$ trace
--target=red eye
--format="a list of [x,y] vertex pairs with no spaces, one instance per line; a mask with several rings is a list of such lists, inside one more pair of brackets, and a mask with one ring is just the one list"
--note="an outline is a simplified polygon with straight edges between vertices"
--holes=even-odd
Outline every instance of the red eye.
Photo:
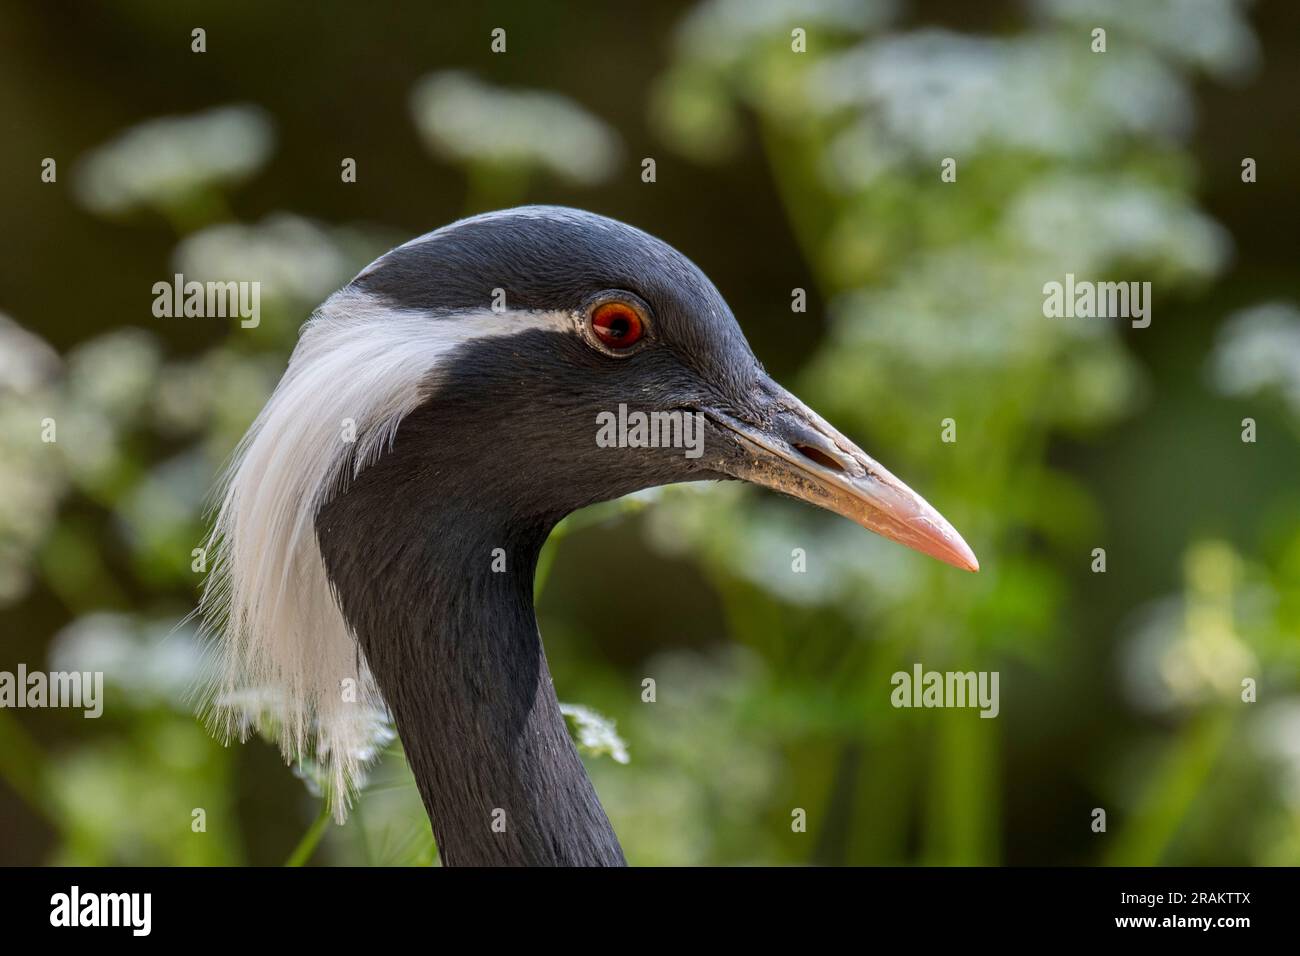
[[628,348],[642,338],[644,330],[642,318],[636,310],[627,304],[620,302],[608,302],[597,307],[592,314],[591,323],[594,334],[603,344],[612,349],[621,349]]

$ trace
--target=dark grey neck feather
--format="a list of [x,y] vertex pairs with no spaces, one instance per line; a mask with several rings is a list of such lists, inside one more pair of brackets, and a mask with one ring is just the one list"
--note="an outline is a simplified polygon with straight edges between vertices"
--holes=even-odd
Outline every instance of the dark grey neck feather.
[[[472,544],[448,528],[376,520],[373,511],[332,505],[321,522],[328,564],[334,575],[346,615],[354,625],[371,668],[391,708],[435,834],[442,860],[451,865],[623,865],[623,854],[568,733],[556,697],[534,616],[532,584],[537,552],[545,537],[540,528],[525,536],[488,533]],[[352,519],[364,517],[364,532],[391,546],[398,542],[425,551],[418,576],[358,545]],[[489,569],[493,546],[505,549],[507,570],[500,574],[467,567],[472,562]],[[390,515],[398,512],[391,501],[383,502]]]
[[[390,707],[432,825],[443,862],[455,865],[625,865],[622,851],[573,744],[559,708],[536,623],[532,595],[537,554],[561,513],[527,519],[495,501],[488,476],[508,464],[516,482],[521,474],[519,462],[494,462],[492,454],[467,455],[465,442],[491,440],[490,432],[462,416],[425,406],[404,422],[394,448],[317,515],[317,530],[324,559],[345,616],[357,634],[370,667]],[[506,571],[492,571],[494,548],[505,552]]]

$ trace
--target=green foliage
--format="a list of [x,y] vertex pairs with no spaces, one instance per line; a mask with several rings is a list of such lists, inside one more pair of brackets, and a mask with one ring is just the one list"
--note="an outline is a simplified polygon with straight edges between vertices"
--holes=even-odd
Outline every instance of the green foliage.
[[[1223,279],[1232,240],[1197,201],[1198,162],[1188,145],[1199,75],[1236,76],[1254,63],[1258,44],[1236,3],[1200,3],[1201,19],[1172,3],[1104,3],[1112,50],[1091,54],[1078,4],[1043,1],[1029,24],[993,37],[895,26],[897,3],[837,0],[808,4],[708,0],[684,17],[643,106],[659,143],[696,164],[767,164],[813,297],[826,304],[826,329],[794,385],[806,400],[938,505],[975,547],[984,569],[974,578],[907,554],[841,520],[737,486],[673,488],[595,507],[567,519],[544,550],[536,584],[553,669],[597,786],[633,863],[1290,863],[1300,862],[1300,520],[1294,472],[1255,499],[1190,519],[1172,482],[1127,504],[1106,489],[1126,454],[1152,472],[1183,421],[1218,416],[1219,443],[1197,458],[1244,457],[1235,422],[1261,407],[1293,441],[1300,428],[1300,312],[1285,300],[1251,306],[1226,322],[1178,423],[1147,414],[1161,387],[1117,323],[1044,319],[1042,284],[1068,273],[1155,281],[1163,323]],[[275,156],[277,118],[257,107],[237,106],[130,127],[78,164],[76,192],[87,211],[171,241],[170,266],[194,278],[242,276],[265,284],[262,325],[180,355],[154,330],[115,324],[62,355],[0,315],[0,608],[56,603],[65,623],[46,648],[52,665],[117,674],[109,715],[36,733],[25,718],[0,710],[0,779],[51,834],[46,862],[104,864],[333,863],[428,865],[437,853],[398,744],[388,745],[346,826],[331,826],[312,790],[312,768],[278,769],[262,743],[224,749],[196,723],[187,693],[201,654],[183,620],[198,583],[190,552],[202,539],[206,490],[273,387],[306,313],[404,232],[392,226],[323,224],[286,209],[245,221],[232,212]],[[544,199],[553,178],[582,190],[632,169],[614,129],[566,98],[441,71],[418,81],[400,114],[431,153],[463,170],[468,209]],[[613,645],[655,610],[641,602],[595,622],[579,613],[613,554],[608,536],[638,541],[620,568],[675,583],[672,625],[709,632],[701,641],[660,634],[655,653],[627,659]],[[890,707],[890,675],[920,660],[928,669],[1001,671],[1002,717]],[[1140,510],[1163,530],[1157,576],[1127,584],[1125,516]],[[495,131],[473,119],[496,109],[521,118]],[[53,451],[31,425],[48,416],[59,422]],[[1093,807],[1108,808],[1108,833],[1088,830]],[[1097,546],[1110,552],[1106,575],[1087,570]],[[794,27],[808,31],[807,53],[790,50]],[[1242,702],[1242,679],[1257,682],[1257,703]],[[946,157],[957,159],[956,183],[940,179]],[[808,573],[792,572],[793,550],[807,553]],[[943,420],[956,422],[957,442],[940,441]],[[656,700],[642,700],[644,677],[656,680]],[[279,793],[273,809],[249,794]]]

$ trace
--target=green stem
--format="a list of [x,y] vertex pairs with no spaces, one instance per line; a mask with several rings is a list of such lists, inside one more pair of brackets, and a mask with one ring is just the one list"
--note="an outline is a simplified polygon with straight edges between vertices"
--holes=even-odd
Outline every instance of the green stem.
[[19,722],[7,712],[0,710],[0,778],[37,813],[48,820],[57,827],[63,824],[54,811],[46,794],[44,760],[39,746],[26,732]]
[[328,828],[331,821],[331,815],[327,804],[323,803],[320,812],[291,854],[285,863],[285,867],[302,867],[309,861]]
[[1103,861],[1106,866],[1156,866],[1165,861],[1166,853],[1196,800],[1200,796],[1228,742],[1233,721],[1227,709],[1219,708],[1200,715],[1189,724],[1175,744],[1169,749],[1133,813],[1117,834],[1112,848]]
[[539,599],[546,585],[560,541],[568,534],[569,527],[567,521],[560,522],[553,531],[540,552],[534,578],[534,602]]
[[998,758],[996,721],[986,721],[970,710],[943,711],[936,719],[931,780],[926,808],[924,860],[927,865],[963,866],[986,866],[998,863],[998,795],[996,779]]

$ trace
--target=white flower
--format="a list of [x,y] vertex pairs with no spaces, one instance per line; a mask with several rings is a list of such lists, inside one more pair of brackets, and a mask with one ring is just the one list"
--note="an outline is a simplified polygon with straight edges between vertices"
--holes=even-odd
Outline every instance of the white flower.
[[1234,700],[1241,692],[1241,676],[1258,673],[1260,660],[1241,634],[1237,618],[1249,617],[1252,609],[1270,606],[1275,598],[1265,585],[1243,583],[1240,558],[1223,542],[1197,542],[1184,558],[1186,586],[1182,594],[1150,603],[1140,614],[1133,636],[1125,642],[1123,675],[1132,702],[1151,711],[1200,706],[1215,701]]
[[1132,37],[1181,62],[1221,75],[1242,75],[1258,61],[1259,45],[1244,15],[1242,0],[1091,0],[1083,4],[1075,0],[1037,0],[1037,5],[1047,16],[1066,22],[1068,30],[1082,25],[1089,30],[1102,24],[1107,28],[1109,43]]
[[332,227],[289,213],[277,212],[254,224],[223,223],[206,227],[184,238],[173,252],[173,268],[191,281],[260,281],[262,295],[266,298],[316,303],[350,279],[377,251],[377,244],[345,227]]
[[1213,376],[1218,387],[1228,395],[1245,395],[1272,388],[1280,391],[1294,413],[1300,417],[1300,310],[1294,304],[1277,302],[1258,305],[1235,313],[1222,331],[1214,353]]
[[70,398],[88,415],[101,415],[118,424],[130,423],[149,397],[154,387],[161,362],[161,349],[156,339],[141,328],[123,328],[103,335],[77,346],[68,356],[66,381]]
[[1284,698],[1270,706],[1266,707],[1254,727],[1254,741],[1258,747],[1277,761],[1282,771],[1285,797],[1295,806],[1300,807],[1300,700],[1293,696]]
[[[1085,48],[1077,50],[1057,36],[1034,36],[1009,39],[967,36],[936,28],[874,39],[816,64],[809,76],[805,93],[809,108],[827,112],[853,108],[880,130],[875,138],[903,147],[920,157],[962,156],[984,148],[1011,147],[1074,160],[1086,155],[1100,156],[1124,133],[1177,137],[1190,129],[1192,110],[1190,91],[1181,76],[1157,56],[1141,47],[1107,53],[1107,70],[1096,71]],[[1061,103],[1077,105],[1064,111]]]
[[19,394],[28,394],[47,381],[59,370],[60,362],[58,355],[43,339],[23,328],[4,314],[0,312],[0,392],[7,391]]
[[790,43],[790,32],[795,26],[811,31],[815,29],[858,33],[884,26],[893,19],[899,4],[894,0],[709,0],[692,9],[679,26],[677,41],[683,53],[692,58],[721,65],[731,63],[743,56],[755,43],[779,36],[783,44]]
[[177,626],[169,620],[147,621],[128,614],[97,612],[80,617],[64,628],[54,637],[49,653],[50,664],[55,670],[102,672],[107,683],[128,693],[117,697],[141,707],[160,701],[178,709],[189,710],[186,696],[198,675],[202,660],[202,651],[193,626]]
[[616,132],[567,98],[553,93],[525,90],[507,90],[486,85],[468,74],[453,71],[433,74],[420,81],[411,95],[412,116],[428,147],[436,154],[455,161],[541,167],[573,182],[590,185],[610,176],[621,148]]
[[272,151],[274,138],[271,122],[260,108],[244,105],[217,108],[190,116],[163,117],[138,124],[83,157],[76,172],[74,187],[79,200],[94,213],[117,215],[139,207],[168,208],[207,186],[240,182],[262,167]]
[[1041,260],[1049,276],[1061,280],[1067,270],[1082,278],[1095,279],[1090,273],[1116,261],[1154,263],[1184,277],[1210,278],[1226,265],[1231,249],[1231,237],[1223,227],[1182,199],[1148,184],[1089,176],[1062,174],[1043,179],[1025,190],[1011,203],[1004,226],[1007,235]]
[[577,738],[577,743],[580,749],[593,756],[607,755],[620,764],[628,764],[629,758],[626,744],[617,732],[614,721],[583,705],[560,703],[560,712],[574,721]]

